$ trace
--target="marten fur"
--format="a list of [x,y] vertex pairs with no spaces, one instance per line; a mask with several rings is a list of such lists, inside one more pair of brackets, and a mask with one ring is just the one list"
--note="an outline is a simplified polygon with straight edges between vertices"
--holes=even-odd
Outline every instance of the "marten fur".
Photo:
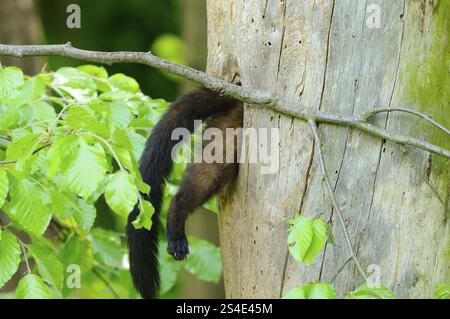
[[[149,299],[157,297],[159,289],[158,250],[158,235],[160,228],[160,214],[163,197],[165,178],[170,174],[173,164],[171,156],[172,149],[180,141],[171,139],[172,131],[177,128],[186,128],[192,133],[194,129],[194,120],[206,120],[208,127],[214,127],[220,129],[225,137],[226,128],[235,128],[242,127],[242,103],[208,89],[202,88],[182,96],[170,105],[167,111],[153,129],[140,161],[140,172],[144,181],[151,186],[150,194],[142,194],[145,199],[149,200],[155,209],[151,231],[143,229],[135,229],[132,223],[140,213],[137,205],[130,215],[128,221],[127,230],[129,250],[130,270],[135,286],[143,298]],[[181,183],[179,190],[172,200],[168,211],[166,236],[168,243],[167,251],[178,261],[186,258],[189,252],[188,244],[185,232],[185,222],[189,214],[204,203],[213,195],[220,191],[226,183],[233,179],[237,171],[237,160],[232,163],[203,163],[192,164],[186,171]],[[235,144],[235,160],[237,151]]]

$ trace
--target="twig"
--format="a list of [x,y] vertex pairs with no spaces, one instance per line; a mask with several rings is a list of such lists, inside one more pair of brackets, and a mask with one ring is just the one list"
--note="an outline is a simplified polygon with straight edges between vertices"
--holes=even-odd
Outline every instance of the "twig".
[[0,161],[0,165],[3,165],[14,164],[18,162],[15,160],[7,160],[3,161]]
[[[268,92],[235,85],[208,75],[206,73],[159,58],[148,52],[105,52],[84,50],[72,47],[70,43],[61,45],[8,45],[0,44],[0,55],[17,57],[21,58],[27,56],[60,56],[104,64],[123,63],[135,63],[147,65],[185,78],[202,85],[212,90],[250,104],[255,104],[260,107],[265,107],[282,114],[307,121],[312,120],[318,122],[355,128],[376,137],[385,139],[398,144],[412,146],[441,156],[450,160],[450,151],[439,147],[433,144],[408,136],[392,134],[367,122],[363,117],[328,113],[301,108],[285,101],[285,99],[275,94]],[[303,111],[292,111],[295,109],[303,109]]]
[[343,270],[346,266],[353,258],[351,257],[349,257],[339,269],[336,273],[334,277],[332,278],[330,282],[331,284],[335,281],[338,276]]
[[359,262],[353,249],[349,234],[341,211],[329,177],[325,163],[324,156],[322,150],[321,140],[319,134],[316,122],[314,120],[310,119],[308,123],[314,136],[314,139],[317,145],[317,152],[324,181],[325,181],[330,198],[334,209],[342,226],[343,230],[344,237],[350,253],[350,257],[354,262],[359,272],[363,278],[367,281],[367,278]]
[[428,116],[420,112],[405,108],[378,108],[380,109],[375,109],[368,112],[363,115],[363,120],[367,121],[373,116],[380,113],[398,112],[402,112],[412,114],[423,119],[441,130],[447,134],[450,135],[450,130],[445,127]]
[[18,243],[19,243],[22,253],[24,257],[25,262],[28,274],[30,274],[32,273],[28,260],[28,258],[25,247],[26,247],[26,244],[16,236],[15,236]]
[[120,297],[118,293],[115,290],[107,279],[94,267],[93,269],[92,267],[92,272],[102,281],[111,292],[114,296],[116,299],[120,299]]
[[114,150],[112,146],[108,141],[101,137],[95,134],[88,132],[90,133],[86,133],[85,135],[94,137],[104,144],[109,150],[113,156],[118,165],[120,170],[123,171],[125,171],[124,167],[123,167],[118,156]]

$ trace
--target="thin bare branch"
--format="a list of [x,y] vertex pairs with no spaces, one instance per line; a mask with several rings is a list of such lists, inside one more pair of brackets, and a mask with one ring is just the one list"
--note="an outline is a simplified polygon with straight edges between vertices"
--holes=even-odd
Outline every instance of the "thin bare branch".
[[316,122],[314,120],[310,119],[308,123],[314,136],[315,141],[317,146],[317,152],[323,177],[334,209],[342,226],[344,237],[350,253],[350,257],[354,262],[359,272],[363,278],[367,281],[367,277],[360,264],[358,260],[354,251],[346,225],[339,205],[326,167],[320,138]]
[[[146,65],[187,78],[210,89],[258,107],[264,107],[288,116],[306,121],[311,120],[318,122],[354,128],[376,137],[385,139],[398,144],[412,146],[432,153],[450,160],[450,151],[424,141],[408,136],[389,133],[383,129],[369,123],[363,117],[329,113],[307,109],[303,106],[299,107],[288,102],[283,98],[273,93],[235,85],[213,77],[203,72],[156,57],[149,52],[105,52],[84,50],[72,47],[70,43],[59,45],[8,45],[0,44],[0,55],[17,57],[36,56],[60,56],[104,64],[123,63],[136,63]],[[300,109],[304,111],[292,111]]]
[[379,109],[375,109],[368,112],[363,115],[363,120],[367,121],[373,116],[380,113],[398,112],[402,112],[412,114],[423,119],[441,130],[447,134],[450,135],[450,130],[445,127],[431,118],[431,117],[424,114],[420,112],[405,108],[377,108]]

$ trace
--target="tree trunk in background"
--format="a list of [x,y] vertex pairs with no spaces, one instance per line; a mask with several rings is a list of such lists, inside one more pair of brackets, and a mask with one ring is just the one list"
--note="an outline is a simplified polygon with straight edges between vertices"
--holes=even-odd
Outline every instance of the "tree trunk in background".
[[[43,37],[42,27],[37,7],[36,1],[32,0],[0,0],[0,43],[9,44],[38,44],[42,43]],[[26,74],[33,75],[40,71],[44,63],[42,58],[34,58],[20,59],[16,58],[2,57],[0,61],[3,65],[14,65],[22,68]]]
[[[230,81],[237,72],[243,85],[275,92],[283,96],[300,110],[302,107],[345,114],[359,114],[373,108],[399,106],[421,110],[450,128],[449,105],[450,98],[448,69],[450,1],[339,0],[301,1],[280,0],[252,1],[216,1],[208,0],[208,72]],[[351,262],[338,273],[349,256],[340,225],[333,214],[328,195],[321,185],[321,173],[311,133],[306,123],[248,106],[244,116],[244,127],[280,127],[280,171],[275,175],[260,175],[260,164],[241,164],[237,181],[221,197],[220,229],[226,296],[236,298],[279,298],[293,287],[319,279],[328,283],[336,276],[333,284],[340,296],[362,284],[363,280]],[[380,274],[381,283],[392,290],[400,298],[432,297],[437,284],[450,281],[449,162],[413,148],[404,148],[346,128],[321,125],[320,131],[324,146],[324,157],[355,249],[363,267]],[[335,245],[328,244],[313,264],[306,266],[296,263],[289,254],[287,244],[288,220],[300,214],[330,219],[333,223]],[[390,131],[425,138],[446,148],[450,147],[449,138],[408,114],[378,115],[376,123]],[[380,15],[380,25],[376,28],[376,17],[377,11]]]
[[[206,11],[206,0],[190,0],[182,2],[183,23],[182,34],[185,44],[185,57],[186,61],[189,66],[199,70],[205,70],[207,55],[207,34]],[[200,207],[188,220],[187,225],[187,233],[191,234],[219,245],[219,239],[217,221],[217,215]],[[182,298],[224,298],[224,293],[223,280],[218,284],[213,284],[202,281],[185,271],[182,284]],[[183,80],[181,83],[181,93],[185,93],[197,87],[191,81]]]

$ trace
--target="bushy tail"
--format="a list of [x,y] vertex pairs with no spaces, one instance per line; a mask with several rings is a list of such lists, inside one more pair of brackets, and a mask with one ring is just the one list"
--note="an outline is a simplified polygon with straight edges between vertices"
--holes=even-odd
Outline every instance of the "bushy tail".
[[147,141],[146,146],[140,162],[140,171],[144,181],[151,186],[150,195],[144,194],[145,198],[149,200],[155,209],[151,231],[143,229],[136,230],[131,223],[135,220],[139,213],[137,205],[129,217],[127,228],[130,265],[130,270],[135,286],[143,298],[149,299],[157,296],[159,289],[158,246],[158,237],[160,225],[159,216],[163,198],[165,179],[170,173],[173,163],[171,156],[172,149],[179,141],[171,139],[172,131],[177,128],[186,128],[192,132],[194,128],[194,120],[204,120],[214,114],[225,110],[234,103],[233,99],[203,88],[191,92],[181,97],[172,104],[154,128],[151,135]]

